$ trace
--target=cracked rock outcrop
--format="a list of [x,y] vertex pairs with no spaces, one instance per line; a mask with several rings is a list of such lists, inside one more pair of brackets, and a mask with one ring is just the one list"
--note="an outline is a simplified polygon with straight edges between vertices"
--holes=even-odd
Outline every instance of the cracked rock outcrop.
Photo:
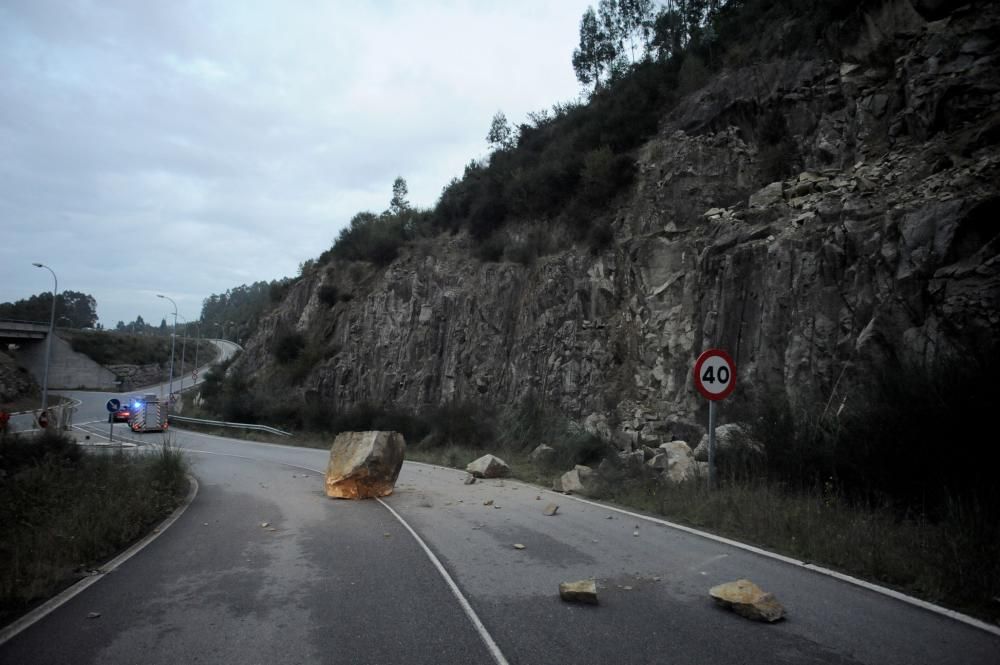
[[[234,369],[255,378],[254,390],[345,408],[368,401],[418,409],[455,400],[494,405],[513,403],[529,395],[557,406],[590,427],[625,452],[678,439],[700,441],[703,402],[692,388],[691,368],[697,353],[708,347],[725,347],[738,365],[741,387],[756,385],[781,390],[793,401],[848,403],[852,377],[858,369],[893,358],[926,361],[995,348],[1000,336],[1000,64],[998,7],[988,2],[955,9],[894,0],[871,10],[862,33],[843,45],[838,59],[785,59],[721,73],[664,117],[658,134],[637,151],[638,179],[614,213],[614,243],[598,254],[571,247],[527,265],[478,261],[463,234],[419,241],[388,266],[334,263],[306,272],[248,345]],[[276,335],[291,329],[303,333],[317,359],[288,389],[269,350]],[[787,136],[776,145],[766,143],[761,129],[767,118],[779,118]],[[325,305],[317,293],[326,284],[353,298]]]

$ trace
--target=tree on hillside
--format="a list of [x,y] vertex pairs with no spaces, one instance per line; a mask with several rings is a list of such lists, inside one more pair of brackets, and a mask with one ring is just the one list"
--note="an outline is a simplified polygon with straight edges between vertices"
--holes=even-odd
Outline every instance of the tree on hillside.
[[[56,296],[55,314],[58,322],[69,320],[69,328],[94,328],[97,322],[96,301],[91,295],[66,289]],[[0,318],[44,322],[49,322],[52,310],[52,292],[45,292],[11,303],[0,303]]]
[[577,78],[581,84],[586,85],[593,83],[595,92],[599,87],[602,74],[615,58],[616,52],[610,37],[602,28],[592,7],[588,7],[581,20],[580,27],[580,38],[579,47],[573,51],[572,63]]
[[492,118],[490,129],[488,133],[486,139],[494,151],[501,150],[508,150],[514,147],[513,131],[505,115],[502,111],[498,111]]
[[618,55],[623,56],[628,52],[630,64],[634,64],[640,59],[637,55],[637,49],[641,56],[647,49],[654,20],[654,8],[652,0],[601,0],[598,13],[602,28],[613,45]]
[[406,198],[408,191],[407,183],[402,176],[398,176],[394,181],[392,187],[392,197],[390,202],[389,211],[391,214],[398,215],[405,211],[410,209],[410,205]]

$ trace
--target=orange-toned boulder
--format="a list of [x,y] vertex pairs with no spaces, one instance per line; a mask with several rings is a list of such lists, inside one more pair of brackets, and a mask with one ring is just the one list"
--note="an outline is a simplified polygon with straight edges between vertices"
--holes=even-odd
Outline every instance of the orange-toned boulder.
[[765,592],[752,582],[746,579],[741,579],[734,582],[725,583],[711,588],[709,592],[718,605],[731,609],[738,614],[748,619],[765,622],[775,622],[781,620],[785,615],[784,607],[776,600],[773,594]]
[[377,431],[345,432],[338,434],[332,446],[325,479],[326,495],[332,498],[360,499],[386,496],[392,493],[404,459],[405,447],[404,437],[397,432]]

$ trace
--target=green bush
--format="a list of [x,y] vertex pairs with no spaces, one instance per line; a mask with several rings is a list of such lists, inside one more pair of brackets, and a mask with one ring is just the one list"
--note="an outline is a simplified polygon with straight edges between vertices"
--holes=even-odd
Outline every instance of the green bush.
[[[154,364],[164,364],[169,362],[171,351],[171,342],[170,338],[134,335],[116,332],[104,332],[95,331],[71,333],[68,340],[74,351],[85,355],[100,364],[133,364],[137,365]],[[179,355],[180,340],[178,340],[176,350]]]
[[272,343],[272,352],[279,363],[283,364],[287,364],[297,359],[305,347],[305,339],[301,333],[294,331],[278,333]]
[[400,247],[410,238],[409,213],[375,215],[369,212],[357,213],[348,226],[342,229],[332,250],[334,255],[342,259],[358,261],[367,261],[382,266],[392,262],[398,255]]
[[[747,416],[752,436],[765,445],[767,472],[773,479],[795,488],[808,489],[832,483],[850,500],[879,504],[889,502],[901,511],[934,517],[947,511],[950,502],[959,501],[989,508],[1000,520],[1000,494],[991,472],[1000,461],[1000,453],[979,433],[982,414],[990,412],[991,398],[975,386],[985,385],[1000,366],[996,353],[985,353],[973,364],[944,363],[923,367],[901,361],[845,379],[851,387],[842,404],[791,404],[784,395],[765,392],[750,398]],[[941,463],[956,450],[975,463]]]
[[335,285],[329,284],[324,284],[318,289],[317,294],[320,301],[324,304],[331,307],[335,305],[341,298],[339,290]]

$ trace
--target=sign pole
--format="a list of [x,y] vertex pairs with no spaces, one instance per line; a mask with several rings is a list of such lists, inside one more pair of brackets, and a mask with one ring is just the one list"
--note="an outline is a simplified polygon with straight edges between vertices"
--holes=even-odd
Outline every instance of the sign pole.
[[715,483],[716,468],[715,463],[716,441],[716,402],[713,400],[709,402],[708,445],[708,463],[709,467],[708,480],[708,488],[710,491],[714,489]]
[[109,418],[109,443],[113,442],[113,435],[114,417],[112,413]]
[[717,483],[716,456],[716,428],[717,402],[729,396],[735,387],[736,367],[730,356],[722,349],[708,349],[699,356],[694,365],[694,386],[709,402],[708,443],[708,490],[713,490]]

